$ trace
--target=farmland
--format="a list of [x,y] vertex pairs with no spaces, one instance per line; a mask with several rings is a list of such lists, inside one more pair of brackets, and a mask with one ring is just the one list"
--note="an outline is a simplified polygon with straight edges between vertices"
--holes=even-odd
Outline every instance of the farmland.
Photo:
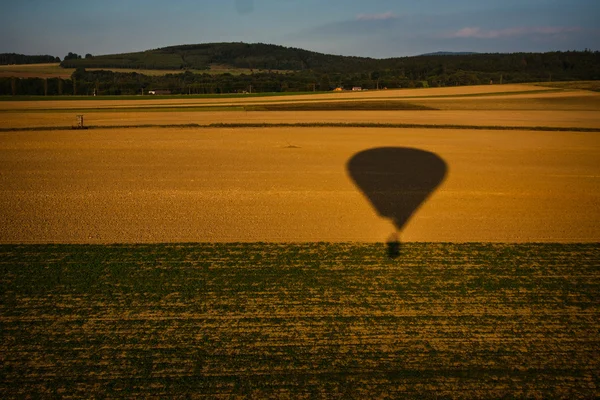
[[[572,86],[490,85],[472,87],[240,98],[182,98],[0,101],[0,298],[2,398],[63,396],[72,397],[313,397],[544,397],[592,398],[598,396],[600,257],[600,94]],[[374,199],[381,195],[400,210],[411,201],[395,185],[371,188],[355,178],[357,170],[350,160],[368,150],[420,151],[436,157],[445,167],[421,206],[409,212],[406,225],[395,226]],[[396,170],[366,171],[381,177],[430,176],[418,171]],[[88,130],[71,130],[76,114],[84,114]]]
[[[60,67],[60,63],[48,63],[46,64],[32,64],[10,65],[0,65],[0,78],[5,77],[28,78],[32,77],[45,78],[61,78],[65,79],[70,78],[76,68],[64,68]],[[133,72],[150,76],[162,76],[168,74],[179,74],[183,71],[179,69],[164,70],[148,69],[103,68],[88,68],[89,71],[105,70],[123,73],[131,73]],[[235,74],[250,73],[251,69],[236,68],[219,65],[211,65],[209,69],[203,70],[193,70],[194,73],[220,74],[227,73]]]

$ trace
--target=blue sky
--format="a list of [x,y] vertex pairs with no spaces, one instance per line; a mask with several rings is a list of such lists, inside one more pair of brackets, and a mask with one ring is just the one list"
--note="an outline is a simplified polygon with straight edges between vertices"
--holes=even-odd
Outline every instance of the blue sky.
[[302,0],[31,0],[0,0],[0,52],[14,52],[28,54],[49,54],[63,58],[68,52],[106,54],[145,50],[172,45],[214,42],[263,42],[303,48],[326,53],[380,58],[415,55],[435,51],[516,52],[538,52],[560,50],[600,50],[600,0]]

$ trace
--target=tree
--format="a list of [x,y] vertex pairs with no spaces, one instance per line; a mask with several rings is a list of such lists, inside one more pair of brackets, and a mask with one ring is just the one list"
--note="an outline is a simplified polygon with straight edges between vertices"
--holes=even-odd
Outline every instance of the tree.
[[326,74],[322,75],[319,86],[320,91],[327,91],[331,90],[331,84],[329,78],[330,77]]
[[85,56],[85,59],[89,59],[93,58],[93,55],[89,53],[88,52]]
[[75,53],[70,52],[64,57],[64,61],[71,60],[81,59],[81,56]]

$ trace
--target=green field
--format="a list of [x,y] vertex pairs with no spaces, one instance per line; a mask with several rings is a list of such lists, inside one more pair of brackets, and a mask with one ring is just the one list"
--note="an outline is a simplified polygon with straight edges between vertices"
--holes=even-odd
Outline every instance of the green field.
[[381,397],[458,398],[596,398],[600,392],[600,246],[596,244],[401,244],[399,259],[388,258],[385,244],[245,244],[79,245],[0,245],[1,398],[51,397],[97,398],[112,397],[278,397],[377,398]]

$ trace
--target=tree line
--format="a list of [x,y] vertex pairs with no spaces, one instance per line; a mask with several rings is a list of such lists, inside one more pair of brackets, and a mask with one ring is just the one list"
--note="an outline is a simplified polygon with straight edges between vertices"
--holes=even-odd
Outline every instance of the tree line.
[[[82,67],[77,68],[70,79],[10,78],[0,78],[0,95],[134,95],[153,90],[167,90],[174,94],[216,94],[248,92],[284,92],[329,91],[338,87],[349,89],[356,86],[368,89],[458,86],[466,85],[578,80],[600,80],[600,52],[583,51],[579,52],[527,53],[504,54],[436,55],[403,58],[401,62],[381,60],[381,64],[368,65],[374,69],[341,70],[337,69],[303,69],[292,71],[266,70],[253,70],[249,73],[234,75],[229,73],[215,74],[189,70],[158,76],[143,75],[135,72],[89,71]],[[94,59],[90,56],[76,60]]]
[[12,53],[0,53],[0,65],[29,64],[51,63],[55,63],[60,62],[60,58],[48,55],[27,55]]

